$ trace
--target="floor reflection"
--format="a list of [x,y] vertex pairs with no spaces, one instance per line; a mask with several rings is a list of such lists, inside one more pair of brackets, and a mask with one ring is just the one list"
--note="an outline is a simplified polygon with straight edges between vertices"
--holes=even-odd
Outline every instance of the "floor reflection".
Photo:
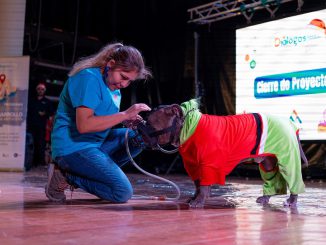
[[[269,204],[264,206],[256,203],[256,198],[262,194],[262,184],[261,180],[251,180],[247,178],[229,178],[225,186],[212,186],[211,196],[205,205],[204,209],[249,209],[257,211],[274,212],[278,212],[314,216],[326,216],[326,194],[325,183],[322,181],[306,182],[306,192],[300,195],[298,199],[298,204],[296,208],[283,207],[283,201],[288,197],[285,195],[275,196],[271,197]],[[94,205],[100,208],[115,210],[185,210],[189,209],[186,200],[194,194],[194,187],[193,183],[187,175],[172,175],[166,177],[170,180],[174,182],[179,186],[181,193],[181,197],[177,202],[163,201],[158,201],[148,202],[148,200],[142,205],[134,205],[132,200],[125,204],[113,204],[109,202],[100,200],[92,196],[85,198],[79,195],[87,195],[78,189],[71,196],[71,192],[67,190],[67,201],[64,205],[81,205],[90,206]],[[148,199],[152,196],[165,196],[171,198],[176,197],[176,191],[174,187],[166,183],[163,183],[141,174],[129,174],[128,176],[134,188],[134,200]],[[36,170],[24,173],[21,182],[24,188],[25,193],[25,197],[28,197],[28,188],[39,188],[42,193],[46,179],[46,168]],[[35,201],[24,200],[23,205],[20,203],[14,203],[0,204],[0,208],[13,208],[21,206],[25,209],[36,208],[45,208],[55,204],[48,202],[44,195],[44,199]],[[9,180],[13,177],[9,175]]]

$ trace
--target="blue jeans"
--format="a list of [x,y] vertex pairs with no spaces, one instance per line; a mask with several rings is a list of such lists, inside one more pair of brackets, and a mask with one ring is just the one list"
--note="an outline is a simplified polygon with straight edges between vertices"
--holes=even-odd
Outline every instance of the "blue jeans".
[[[65,172],[68,183],[73,186],[81,188],[87,192],[95,195],[102,199],[118,203],[122,203],[127,201],[133,196],[133,190],[130,181],[121,169],[121,167],[130,160],[127,154],[125,146],[125,133],[127,129],[121,128],[117,129],[112,129],[105,141],[99,148],[89,148],[81,150],[65,156],[57,157],[55,160],[60,168]],[[129,130],[128,135],[128,142],[131,155],[134,157],[140,153],[144,147],[144,144],[140,135],[136,135],[135,131]]]

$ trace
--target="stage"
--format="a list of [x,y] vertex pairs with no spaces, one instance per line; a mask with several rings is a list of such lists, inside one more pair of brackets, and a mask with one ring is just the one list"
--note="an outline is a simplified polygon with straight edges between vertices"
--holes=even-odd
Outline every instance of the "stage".
[[261,194],[261,181],[257,180],[234,178],[228,178],[226,186],[214,186],[211,197],[204,209],[189,209],[185,201],[194,193],[194,188],[188,176],[182,175],[173,175],[163,176],[176,183],[181,188],[181,198],[178,202],[168,201],[141,200],[140,196],[160,195],[175,196],[176,192],[171,186],[141,174],[127,174],[134,186],[135,198],[124,204],[113,204],[99,199],[78,189],[73,192],[66,190],[67,200],[66,204],[57,204],[49,202],[44,193],[44,187],[46,180],[46,171],[44,167],[24,173],[0,172],[0,244],[8,245],[15,244],[136,244],[262,244],[325,244],[326,238],[326,196],[325,183],[318,180],[306,182],[306,193],[299,196],[299,204],[297,208],[284,208],[282,203],[286,196],[272,197],[268,206],[262,206],[255,203],[256,198]]

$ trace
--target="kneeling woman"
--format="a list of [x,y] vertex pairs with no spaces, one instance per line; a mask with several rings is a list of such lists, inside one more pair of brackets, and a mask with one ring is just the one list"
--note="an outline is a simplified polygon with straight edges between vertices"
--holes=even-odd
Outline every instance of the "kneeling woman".
[[[48,182],[45,188],[45,192],[48,198],[53,201],[65,201],[64,189],[69,185],[80,188],[105,200],[119,203],[128,201],[131,197],[133,192],[132,187],[127,177],[120,168],[128,159],[124,144],[125,129],[121,128],[111,129],[123,121],[139,119],[139,112],[151,110],[146,104],[139,103],[133,105],[125,111],[119,112],[121,98],[120,89],[125,88],[136,79],[145,79],[151,76],[150,71],[146,68],[141,54],[136,48],[115,43],[106,46],[96,54],[85,58],[75,64],[69,74],[69,78],[66,83],[61,94],[52,134],[52,154],[55,164],[50,164],[48,172]],[[140,153],[143,148],[142,139],[137,136],[134,131],[130,131],[129,137],[131,154],[135,156]]]

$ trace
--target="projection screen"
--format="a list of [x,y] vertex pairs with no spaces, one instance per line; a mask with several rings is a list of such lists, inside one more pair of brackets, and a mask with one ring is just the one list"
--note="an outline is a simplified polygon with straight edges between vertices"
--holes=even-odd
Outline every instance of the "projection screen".
[[236,30],[236,114],[255,112],[267,113],[289,118],[300,128],[300,139],[305,140],[326,140],[326,15],[325,9],[268,22],[243,28]]

